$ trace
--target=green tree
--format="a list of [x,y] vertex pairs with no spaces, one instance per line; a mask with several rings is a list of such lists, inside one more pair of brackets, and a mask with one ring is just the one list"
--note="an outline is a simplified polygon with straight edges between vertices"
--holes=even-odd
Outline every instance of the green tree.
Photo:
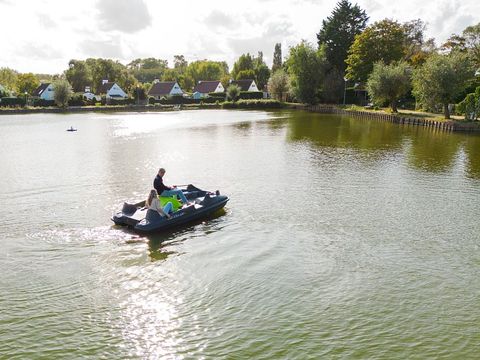
[[2,67],[1,69],[0,67],[0,85],[1,85],[7,90],[12,91],[16,91],[17,88],[18,72],[12,69],[6,67]]
[[400,61],[404,56],[405,33],[402,25],[395,20],[384,19],[366,28],[361,34],[356,36],[354,41],[351,47],[346,61],[347,65],[347,78],[354,80],[365,82],[373,69],[373,64],[379,61],[383,61],[386,65],[396,61]]
[[459,103],[458,108],[465,116],[465,120],[469,120],[476,121],[480,115],[480,86],[476,88],[475,93],[470,93]]
[[463,53],[454,52],[448,55],[439,55],[437,54],[430,56],[422,66],[414,71],[413,76],[413,93],[417,100],[430,109],[434,108],[438,104],[442,104],[444,109],[444,114],[446,119],[450,119],[450,113],[448,105],[455,102],[457,97],[463,92],[467,83],[473,76],[474,71],[469,57]]
[[464,52],[469,54],[474,62],[475,66],[480,69],[480,23],[477,24],[464,29],[461,35],[453,34],[442,46],[442,50],[449,52]]
[[127,64],[127,68],[134,77],[140,82],[151,82],[156,79],[161,79],[165,71],[168,67],[168,61],[160,59],[152,58],[138,58]]
[[66,80],[62,79],[58,79],[60,80],[56,80],[53,84],[54,92],[54,100],[58,107],[66,107],[68,106],[68,102],[71,97],[72,93],[72,89],[70,83]]
[[239,58],[234,64],[232,70],[231,75],[233,79],[238,80],[238,73],[242,71],[251,70],[255,71],[254,70],[254,66],[253,57],[248,53],[246,54],[242,54]]
[[83,92],[86,86],[92,86],[92,74],[90,68],[85,61],[74,60],[72,59],[69,63],[69,68],[65,72],[65,76],[72,86],[74,92]]
[[175,55],[174,58],[174,69],[175,69],[181,73],[183,73],[186,71],[188,64],[188,63],[185,59],[184,55]]
[[280,101],[285,101],[287,95],[290,91],[290,80],[288,74],[284,70],[280,68],[269,78],[268,83],[268,90],[272,95],[276,99]]
[[254,79],[255,79],[255,71],[253,70],[243,70],[239,72],[238,72],[235,79],[237,80]]
[[270,70],[266,64],[263,59],[263,53],[259,50],[258,55],[258,56],[253,59],[254,63],[254,71],[255,75],[254,79],[255,79],[259,90],[263,90],[267,84],[268,80],[270,76]]
[[282,54],[281,43],[276,43],[275,46],[273,57],[273,63],[271,71],[272,74],[276,72],[278,70],[282,68]]
[[18,75],[17,84],[17,90],[19,94],[23,94],[26,92],[31,95],[34,91],[40,84],[40,82],[36,76],[32,73],[23,73],[25,74],[20,74]]
[[336,5],[331,15],[325,20],[323,20],[321,29],[317,36],[319,46],[325,45],[326,57],[330,65],[339,71],[343,74],[346,66],[345,61],[350,47],[354,41],[356,35],[360,34],[365,29],[368,18],[367,13],[357,5],[353,5],[347,0],[341,0]]
[[229,85],[226,91],[227,97],[229,99],[233,101],[234,102],[237,100],[240,95],[241,91],[241,89],[238,85],[232,84],[230,85]]
[[397,101],[409,91],[411,87],[410,73],[410,69],[407,63],[403,61],[397,63],[393,63],[389,65],[385,65],[382,61],[375,64],[367,82],[367,90],[374,103],[381,105],[387,102],[389,103],[393,112],[397,113]]
[[402,24],[404,32],[404,58],[408,63],[414,67],[417,67],[423,64],[429,56],[437,51],[434,41],[434,39],[425,39],[424,33],[427,25],[420,19],[409,21]]
[[285,63],[291,79],[292,92],[297,99],[302,102],[312,104],[318,102],[319,96],[320,86],[323,80],[326,64],[325,54],[320,50],[314,49],[312,45],[303,40],[300,44],[290,48],[289,55]]

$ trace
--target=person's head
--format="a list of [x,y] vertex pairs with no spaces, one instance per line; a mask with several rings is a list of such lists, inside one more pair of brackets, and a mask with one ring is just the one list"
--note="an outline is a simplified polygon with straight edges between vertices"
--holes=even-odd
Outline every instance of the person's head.
[[145,205],[149,206],[152,202],[154,198],[158,196],[157,191],[154,189],[152,189],[149,194],[148,198],[147,199],[147,204]]
[[158,175],[163,177],[166,171],[164,168],[160,168],[158,172]]

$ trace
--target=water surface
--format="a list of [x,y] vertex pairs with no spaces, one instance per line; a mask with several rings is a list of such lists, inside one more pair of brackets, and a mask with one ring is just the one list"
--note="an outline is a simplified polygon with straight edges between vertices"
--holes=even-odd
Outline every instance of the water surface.
[[[129,114],[19,115],[0,118],[1,207],[0,298],[0,358],[239,358],[400,358],[476,358],[480,350],[480,284],[479,225],[480,201],[480,137],[350,118],[301,112],[205,111]],[[143,237],[113,226],[109,218],[124,200],[139,200],[146,197],[159,165],[167,168],[166,184],[191,183],[210,190],[218,189],[232,198],[223,213],[203,222],[165,234]],[[72,125],[80,130],[74,133],[64,131]]]

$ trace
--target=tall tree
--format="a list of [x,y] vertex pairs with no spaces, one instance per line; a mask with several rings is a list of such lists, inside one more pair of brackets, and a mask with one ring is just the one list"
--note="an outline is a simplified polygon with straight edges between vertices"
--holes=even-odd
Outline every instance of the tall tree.
[[326,61],[325,54],[320,50],[315,49],[312,45],[305,41],[303,41],[299,44],[290,48],[289,56],[286,62],[286,64],[291,80],[292,89],[293,93],[298,100],[305,103],[313,104],[318,102],[319,96],[320,86],[324,76],[326,65]]
[[401,60],[404,56],[405,33],[402,25],[395,20],[384,19],[366,28],[360,35],[356,36],[354,41],[349,51],[348,57],[346,61],[347,65],[347,78],[354,80],[365,82],[373,68],[373,64],[379,61],[383,61],[386,65],[392,62]]
[[409,91],[411,87],[410,72],[409,66],[406,62],[402,61],[398,63],[393,63],[389,65],[385,65],[382,61],[375,64],[367,82],[367,90],[374,103],[381,105],[386,102],[389,103],[393,112],[397,113],[397,101]]
[[16,91],[17,85],[18,76],[18,72],[12,69],[4,67],[0,68],[0,85],[1,85],[8,90],[12,91]]
[[290,80],[287,73],[283,69],[279,68],[275,73],[274,72],[268,81],[268,89],[274,98],[280,101],[285,101],[290,89]]
[[360,8],[357,4],[353,5],[347,0],[341,0],[336,5],[330,16],[326,19],[322,21],[322,26],[317,36],[319,46],[325,45],[326,58],[332,67],[344,73],[346,66],[345,61],[350,47],[354,41],[356,35],[361,33],[365,29],[368,17],[365,11]]
[[249,53],[245,54],[242,54],[239,58],[234,64],[232,70],[231,75],[234,79],[238,79],[237,75],[242,71],[251,70],[255,71],[254,70],[254,65],[253,58]]
[[411,66],[416,67],[422,65],[429,56],[437,51],[433,38],[425,39],[425,34],[426,24],[420,19],[416,19],[411,21],[408,21],[402,24],[404,31],[404,58]]
[[275,46],[273,57],[273,63],[271,71],[272,74],[276,72],[278,70],[282,68],[282,54],[281,43],[276,43]]
[[188,64],[188,63],[185,59],[184,55],[175,55],[174,58],[174,69],[175,69],[181,73],[185,72],[187,68]]
[[253,58],[254,67],[255,79],[259,90],[263,90],[266,86],[269,78],[270,76],[270,70],[266,64],[263,59],[263,52],[259,51],[257,57]]
[[431,109],[438,104],[442,104],[444,109],[444,114],[446,119],[450,119],[450,112],[448,106],[451,103],[456,102],[456,98],[464,92],[467,81],[473,77],[474,71],[470,59],[466,54],[458,52],[454,52],[448,55],[439,55],[437,54],[430,56],[422,66],[414,71],[413,76],[413,93],[419,102]]
[[22,74],[19,74],[18,77],[17,86],[17,90],[19,94],[24,94],[25,92],[31,95],[36,88],[40,85],[40,82],[36,76],[32,73],[26,73]]
[[86,86],[92,86],[93,84],[91,69],[90,68],[85,61],[70,60],[69,64],[69,68],[65,72],[65,76],[72,86],[74,92],[83,92]]
[[68,102],[72,94],[72,91],[70,83],[66,80],[62,79],[58,79],[60,80],[56,80],[53,84],[54,92],[54,100],[58,107],[66,107],[68,106]]

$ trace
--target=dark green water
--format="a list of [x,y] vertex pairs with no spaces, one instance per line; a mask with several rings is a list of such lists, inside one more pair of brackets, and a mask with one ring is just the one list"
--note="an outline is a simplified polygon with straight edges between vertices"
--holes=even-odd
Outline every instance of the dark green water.
[[[298,359],[341,358],[372,359],[441,358],[476,359],[480,350],[480,138],[379,122],[299,112],[257,112],[216,110],[145,114],[27,115],[0,118],[1,207],[0,294],[0,358],[125,358]],[[124,200],[144,199],[158,167],[167,167],[166,184],[190,182],[207,189],[218,189],[231,197],[225,212],[210,220],[163,235],[142,238],[112,225],[109,218]],[[71,124],[80,130],[74,134],[65,131]]]

